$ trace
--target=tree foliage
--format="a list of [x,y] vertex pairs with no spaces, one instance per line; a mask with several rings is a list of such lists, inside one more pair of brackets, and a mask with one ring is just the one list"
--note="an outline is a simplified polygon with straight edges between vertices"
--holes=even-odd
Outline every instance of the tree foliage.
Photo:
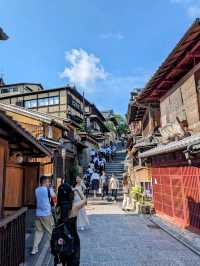
[[127,134],[128,128],[124,117],[119,114],[115,114],[115,117],[118,123],[117,132],[117,133],[120,138],[123,134]]
[[117,131],[115,126],[113,122],[111,121],[107,121],[106,120],[105,125],[111,132],[115,132],[116,134],[116,130]]

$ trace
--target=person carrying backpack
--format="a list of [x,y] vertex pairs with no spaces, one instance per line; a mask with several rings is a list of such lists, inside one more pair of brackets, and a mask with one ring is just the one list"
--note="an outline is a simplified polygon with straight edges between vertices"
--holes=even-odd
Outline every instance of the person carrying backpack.
[[64,266],[80,266],[80,241],[79,236],[77,230],[77,217],[80,209],[84,207],[86,203],[86,199],[82,198],[80,202],[74,203],[74,192],[71,187],[68,183],[65,183],[60,185],[58,189],[58,193],[57,206],[60,210],[60,217],[52,233],[51,244],[51,252],[54,256],[54,266],[60,263]]
[[102,201],[106,195],[107,199],[108,198],[109,186],[109,180],[107,174],[106,175],[105,171],[103,171],[101,177],[100,176],[100,181],[102,192]]

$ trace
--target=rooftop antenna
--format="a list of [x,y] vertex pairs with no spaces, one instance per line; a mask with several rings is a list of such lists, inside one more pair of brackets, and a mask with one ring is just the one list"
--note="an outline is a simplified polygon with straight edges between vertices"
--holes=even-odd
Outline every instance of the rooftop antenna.
[[4,73],[0,73],[0,86],[4,86],[5,85],[4,78],[5,74]]

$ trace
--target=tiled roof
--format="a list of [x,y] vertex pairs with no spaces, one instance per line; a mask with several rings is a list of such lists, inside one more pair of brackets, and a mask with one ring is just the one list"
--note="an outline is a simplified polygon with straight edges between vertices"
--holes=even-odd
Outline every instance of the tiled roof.
[[146,147],[150,146],[154,146],[158,144],[158,143],[154,138],[151,142],[149,138],[145,138],[147,139],[143,139],[137,142],[134,146],[136,148]]
[[163,154],[176,151],[185,149],[186,148],[190,145],[194,144],[199,141],[200,141],[200,133],[197,133],[197,134],[190,136],[178,141],[174,141],[169,143],[165,145],[158,145],[158,146],[154,148],[139,154],[139,158],[143,158],[152,157],[161,154]]
[[59,117],[58,117],[44,113],[36,111],[35,111],[21,107],[14,105],[10,104],[6,104],[0,103],[0,110],[9,112],[13,112],[24,115],[34,118],[38,120],[49,124],[53,122],[59,125],[60,126],[64,127],[64,125],[63,121],[66,122],[67,122],[67,118],[66,120]]

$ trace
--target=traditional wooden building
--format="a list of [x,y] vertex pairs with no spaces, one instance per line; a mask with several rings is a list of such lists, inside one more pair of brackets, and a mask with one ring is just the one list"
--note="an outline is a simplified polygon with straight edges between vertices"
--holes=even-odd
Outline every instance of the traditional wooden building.
[[40,162],[40,174],[44,174],[53,177],[53,181],[56,186],[58,180],[65,178],[64,175],[68,178],[72,177],[72,171],[74,171],[74,168],[78,167],[80,163],[78,160],[78,154],[80,147],[84,146],[81,142],[77,141],[76,136],[70,126],[69,120],[36,111],[31,110],[21,107],[14,105],[9,105],[0,103],[0,110],[2,110],[12,117],[12,119],[16,121],[42,144],[52,151],[52,157],[48,157],[36,159],[33,160],[36,162]]
[[151,137],[155,135],[158,128],[159,128],[160,124],[160,107],[158,102],[154,101],[150,103],[142,103],[138,102],[138,98],[140,95],[142,90],[140,89],[134,89],[134,90],[131,94],[130,100],[128,105],[127,120],[131,134],[135,137],[135,141],[142,139],[146,139]]
[[71,124],[71,128],[76,132],[80,131],[89,131],[90,133],[95,135],[97,139],[101,142],[104,138],[104,133],[109,131],[104,124],[105,119],[95,105],[90,103],[85,97],[78,92],[75,87],[69,86],[62,87],[53,89],[45,90],[44,89],[41,84],[33,83],[28,83],[6,84],[1,81],[0,88],[0,103],[16,105],[31,110],[49,114],[64,119],[68,119]]
[[152,149],[144,152],[139,155],[140,159],[152,164],[152,175],[154,196],[154,204],[156,212],[183,227],[188,227],[194,230],[200,231],[200,214],[199,209],[200,189],[200,181],[199,177],[200,173],[199,152],[200,132],[200,98],[199,94],[200,82],[200,22],[198,18],[189,29],[148,83],[138,98],[138,102],[142,104],[150,104],[157,101],[160,105],[160,130],[161,136],[159,145]]
[[128,153],[127,162],[128,172],[131,178],[133,185],[138,186],[143,188],[144,192],[146,191],[151,192],[151,170],[149,164],[145,163],[141,166],[140,160],[138,156],[141,152],[148,150],[156,146],[158,142],[157,138],[159,134],[158,130],[160,123],[160,112],[158,103],[154,102],[150,104],[140,104],[137,100],[142,90],[140,89],[134,89],[131,95],[128,107],[127,117],[127,121],[129,128],[130,132],[128,148]]
[[0,265],[16,265],[16,266],[25,261],[25,218],[26,208],[24,207],[35,201],[34,192],[34,188],[38,185],[39,179],[39,172],[40,164],[32,161],[35,158],[51,157],[52,155],[50,150],[41,144],[37,140],[35,137],[23,128],[19,124],[6,114],[0,110]]
[[86,115],[87,125],[87,130],[91,136],[95,138],[99,144],[100,145],[105,145],[106,139],[106,133],[110,132],[108,131],[110,130],[106,127],[105,122],[106,121],[104,117],[94,104],[89,104],[91,105],[86,106],[87,110],[85,114]]

